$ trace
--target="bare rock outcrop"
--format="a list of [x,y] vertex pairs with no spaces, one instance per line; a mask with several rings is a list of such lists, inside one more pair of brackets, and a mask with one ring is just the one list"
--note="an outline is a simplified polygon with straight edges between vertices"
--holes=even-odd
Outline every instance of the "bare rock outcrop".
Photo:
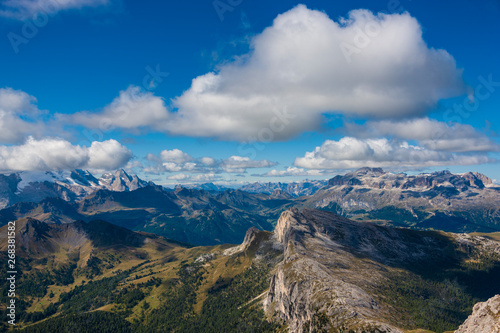
[[[389,314],[385,306],[379,303],[361,286],[369,284],[378,278],[377,274],[365,274],[373,270],[370,263],[358,259],[352,254],[343,249],[344,245],[335,236],[341,236],[347,243],[352,242],[348,224],[352,222],[332,213],[310,210],[300,212],[296,209],[291,209],[282,214],[275,228],[275,239],[284,246],[284,258],[271,280],[270,289],[264,303],[266,314],[275,320],[287,324],[290,332],[308,332],[330,330],[360,332],[368,331],[387,332],[403,332],[383,319]],[[355,262],[360,275],[348,272]],[[332,235],[335,228],[340,234]]]
[[[400,307],[380,291],[390,282],[401,283],[400,278],[419,270],[426,271],[458,263],[465,258],[481,258],[500,259],[500,243],[486,237],[463,234],[447,234],[429,231],[424,232],[398,228],[391,228],[350,220],[331,212],[312,209],[300,210],[293,208],[282,213],[276,225],[273,238],[283,247],[283,259],[273,273],[264,308],[268,317],[287,325],[290,332],[401,332],[413,325],[405,319]],[[480,303],[474,307],[474,314],[464,325],[469,329],[460,332],[489,333],[489,327],[499,327],[500,295],[486,303]]]
[[500,333],[500,295],[496,295],[485,302],[478,303],[473,307],[473,312],[463,324],[459,328],[455,333]]

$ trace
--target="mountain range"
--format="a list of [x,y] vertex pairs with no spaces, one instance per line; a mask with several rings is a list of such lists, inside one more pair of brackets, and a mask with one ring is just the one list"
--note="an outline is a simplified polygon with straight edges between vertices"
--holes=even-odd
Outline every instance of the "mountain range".
[[227,186],[214,184],[214,183],[189,184],[177,185],[176,188],[183,187],[193,189],[204,190],[212,192],[222,192],[229,189],[237,189],[251,193],[261,193],[271,195],[274,193],[276,195],[287,195],[294,198],[311,195],[313,194],[323,187],[328,184],[328,180],[303,180],[303,181],[287,183],[275,182],[257,182],[240,185]]
[[[447,171],[415,175],[385,172],[381,169],[363,168],[315,185],[254,184],[248,191],[207,186],[207,190],[179,186],[172,190],[146,182],[121,170],[98,178],[79,170],[68,173],[23,173],[0,177],[0,190],[5,206],[0,212],[0,258],[7,261],[7,222],[16,220],[17,315],[23,332],[58,332],[69,330],[83,332],[381,332],[476,332],[480,329],[494,331],[498,322],[500,285],[500,188],[484,175],[476,173],[453,174]],[[301,195],[297,190],[311,189],[310,195]],[[7,290],[8,281],[3,279],[0,288]],[[10,301],[3,293],[2,304]]]
[[252,193],[262,193],[270,195],[274,193],[286,193],[295,198],[302,196],[307,196],[315,194],[319,190],[328,184],[328,180],[305,180],[300,182],[285,183],[277,182],[279,183],[267,182],[257,182],[245,185],[239,188],[241,190]]
[[472,232],[476,231],[489,232],[500,230],[500,187],[483,174],[472,172],[461,174],[453,174],[448,171],[441,171],[428,174],[408,175],[401,173],[390,173],[378,168],[362,168],[357,171],[337,176],[329,180],[327,185],[305,200],[300,206],[332,211],[355,220],[374,222],[421,229],[433,229],[454,232]]
[[9,221],[30,217],[48,223],[60,224],[74,222],[79,220],[88,222],[95,219],[104,220],[132,230],[152,232],[176,240],[201,245],[208,245],[228,243],[240,243],[249,227],[256,227],[263,230],[273,230],[272,221],[277,219],[282,210],[294,204],[294,200],[278,199],[262,194],[254,194],[236,190],[228,190],[214,194],[201,190],[179,188],[172,192],[160,186],[149,185],[133,191],[116,192],[105,189],[100,189],[78,201],[69,202],[59,198],[46,198],[37,203],[29,202],[21,202],[0,210],[0,224],[5,224]]
[[123,170],[118,170],[113,173],[105,173],[98,179],[92,175],[89,171],[78,170],[53,172],[49,171],[43,172],[39,171],[19,172],[8,175],[0,174],[0,208],[4,208],[19,202],[38,202],[46,198],[53,197],[61,198],[66,201],[76,201],[82,199],[86,196],[100,189],[105,189],[113,191],[130,191],[147,186],[149,182],[143,181],[135,175],[130,176]]
[[[328,211],[290,208],[279,216],[272,232],[249,228],[241,244],[194,247],[148,233],[131,231],[103,221],[79,222],[57,225],[26,218],[17,221],[18,265],[19,272],[17,310],[23,332],[59,332],[69,329],[81,332],[215,332],[390,332],[399,333],[422,329],[431,332],[453,331],[461,326],[459,332],[478,332],[477,327],[493,327],[500,308],[496,294],[500,293],[500,235],[496,234],[457,234],[434,231],[422,231],[382,226],[368,222],[356,222]],[[0,229],[0,257],[5,257],[7,225]],[[5,290],[7,280],[0,282]]]
[[[320,209],[333,212],[354,220],[424,230],[432,229],[453,232],[491,232],[500,231],[500,187],[487,177],[478,173],[453,174],[447,171],[414,175],[387,172],[377,168],[363,168],[353,172],[337,176],[327,181],[292,183],[288,184],[274,183],[253,184],[243,189],[230,189],[206,185],[207,190],[178,186],[174,189],[168,189],[129,175],[122,170],[96,178],[86,171],[76,170],[70,173],[23,173],[0,177],[0,189],[5,207],[0,210],[0,226],[12,220],[28,217],[45,222],[58,224],[79,221],[104,220],[132,230],[152,232],[168,238],[199,245],[209,245],[241,242],[247,229],[253,226],[263,230],[272,230],[280,214],[291,207]],[[311,195],[299,195],[306,190],[310,191]]]

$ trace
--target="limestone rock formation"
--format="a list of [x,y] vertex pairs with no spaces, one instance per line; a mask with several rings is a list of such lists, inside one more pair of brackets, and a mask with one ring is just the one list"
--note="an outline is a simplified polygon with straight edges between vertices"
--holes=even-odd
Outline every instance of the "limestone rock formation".
[[[360,286],[371,281],[362,282],[356,279],[364,275],[376,280],[378,274],[348,274],[347,272],[357,260],[355,256],[343,250],[342,241],[336,242],[330,238],[335,230],[331,227],[338,227],[340,233],[353,231],[348,225],[351,221],[331,213],[307,209],[300,213],[296,208],[283,213],[275,229],[275,239],[284,246],[284,258],[272,278],[267,298],[264,303],[264,308],[269,316],[280,322],[287,323],[290,332],[298,332],[331,329],[342,331],[362,332],[376,329],[380,332],[403,332],[383,319],[390,314],[384,305],[380,304]],[[370,268],[369,262],[358,262],[357,270],[369,272]],[[355,235],[343,234],[347,239]]]
[[500,295],[496,295],[485,302],[478,303],[473,307],[473,312],[455,333],[500,333]]

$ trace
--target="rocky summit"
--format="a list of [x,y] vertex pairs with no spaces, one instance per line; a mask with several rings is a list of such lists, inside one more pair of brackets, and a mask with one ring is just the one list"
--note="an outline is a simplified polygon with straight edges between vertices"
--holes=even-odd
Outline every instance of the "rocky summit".
[[[448,324],[439,318],[448,316],[454,307],[454,297],[463,297],[469,300],[468,306],[473,306],[474,300],[462,288],[478,288],[479,281],[469,281],[461,276],[467,271],[472,275],[479,273],[467,269],[467,260],[494,261],[498,265],[500,257],[499,242],[481,237],[387,228],[368,223],[355,222],[329,212],[306,209],[302,211],[291,209],[282,214],[275,228],[274,237],[284,248],[284,257],[272,276],[268,293],[263,305],[268,316],[289,327],[290,332],[313,332],[318,331],[351,332],[402,332],[408,329],[424,328],[435,330],[450,330],[465,319],[465,313],[448,318]],[[500,291],[493,281],[499,277],[498,266],[490,272],[490,284],[485,294]],[[427,301],[415,301],[419,291],[426,294]],[[453,278],[460,282],[451,288],[448,282]],[[454,278],[449,272],[452,268],[456,269]]]
[[474,172],[469,172],[462,174],[453,174],[446,170],[428,174],[409,175],[402,173],[396,173],[386,172],[379,168],[363,168],[354,172],[336,176],[328,181],[328,185],[318,191],[303,202],[302,207],[315,208],[332,211],[355,220],[371,221],[383,224],[387,223],[397,226],[404,226],[420,229],[433,229],[454,232],[471,232],[478,231],[485,232],[500,231],[500,186],[482,174]]
[[15,173],[8,175],[0,174],[0,209],[5,208],[19,202],[39,202],[47,198],[55,197],[70,202],[76,201],[82,199],[98,190],[103,189],[114,191],[132,191],[146,186],[150,183],[140,179],[136,175],[130,176],[123,170],[118,170],[113,173],[105,173],[98,179],[92,175],[89,171],[76,169],[72,171],[27,171]]
[[455,333],[475,333],[479,332],[498,333],[500,332],[500,295],[496,295],[485,302],[482,302],[475,305],[473,309],[473,313],[469,317],[460,327]]
[[[500,293],[500,242],[497,234],[477,235],[412,230],[354,221],[327,211],[290,208],[280,215],[273,232],[249,228],[241,245],[192,246],[142,232],[134,232],[103,221],[77,222],[62,224],[49,224],[29,218],[16,221],[19,268],[23,272],[19,276],[20,325],[28,332],[62,331],[69,322],[87,322],[89,332],[103,330],[125,332],[211,332],[215,331],[298,332],[421,332],[490,332],[498,322],[498,297],[491,298]],[[0,228],[0,256],[6,259],[8,225]],[[241,192],[221,199],[236,206],[248,204]],[[0,284],[5,289],[7,280]]]

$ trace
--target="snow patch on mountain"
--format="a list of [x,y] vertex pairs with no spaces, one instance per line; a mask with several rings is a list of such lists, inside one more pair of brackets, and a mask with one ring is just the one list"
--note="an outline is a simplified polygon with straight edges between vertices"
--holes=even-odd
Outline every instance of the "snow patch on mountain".
[[63,172],[57,172],[33,171],[28,171],[24,172],[20,172],[17,174],[20,180],[17,186],[18,193],[28,186],[33,183],[42,183],[46,181],[50,182],[61,181],[65,179]]
[[9,175],[0,174],[0,209],[7,207],[18,202],[38,202],[44,198],[53,197],[61,198],[67,201],[74,201],[79,200],[92,193],[98,190],[103,189],[114,191],[132,191],[146,186],[153,183],[142,180],[135,175],[130,176],[123,170],[119,170],[113,173],[108,173],[103,175],[98,179],[92,175],[89,171],[76,169],[71,171],[25,171],[16,173]]

